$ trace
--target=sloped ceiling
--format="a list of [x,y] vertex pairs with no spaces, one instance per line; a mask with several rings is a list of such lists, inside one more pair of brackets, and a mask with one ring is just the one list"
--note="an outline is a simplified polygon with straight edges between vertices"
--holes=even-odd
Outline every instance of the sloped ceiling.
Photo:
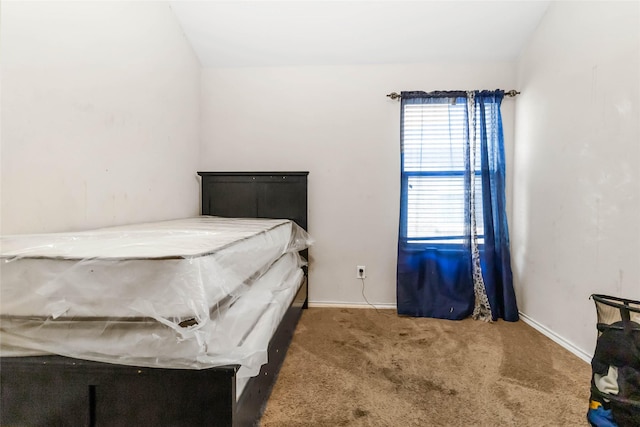
[[451,61],[515,61],[549,5],[550,1],[391,1],[308,1],[304,0],[286,1],[216,1],[175,0],[170,4],[204,67],[335,65],[421,63]]

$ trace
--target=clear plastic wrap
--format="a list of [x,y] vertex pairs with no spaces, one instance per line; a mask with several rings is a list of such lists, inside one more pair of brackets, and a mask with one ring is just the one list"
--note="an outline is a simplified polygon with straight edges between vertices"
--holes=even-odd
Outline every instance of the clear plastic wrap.
[[303,280],[302,261],[297,252],[310,246],[311,240],[307,233],[291,221],[200,217],[188,219],[110,228],[84,232],[2,237],[1,257],[0,334],[2,356],[25,355],[37,352],[58,354],[83,359],[138,366],[197,369],[228,364],[241,364],[239,376],[254,376],[265,361],[268,342]]

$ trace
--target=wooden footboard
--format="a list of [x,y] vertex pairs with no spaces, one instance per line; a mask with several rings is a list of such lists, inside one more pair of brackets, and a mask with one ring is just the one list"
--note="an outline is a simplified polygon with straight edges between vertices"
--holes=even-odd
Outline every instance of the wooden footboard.
[[135,367],[92,362],[56,356],[42,356],[38,357],[2,358],[0,375],[2,398],[1,424],[8,426],[127,426],[139,425],[174,426],[219,425],[233,425],[226,420],[232,419],[235,406],[235,373],[238,367],[225,367],[200,370],[179,370]]

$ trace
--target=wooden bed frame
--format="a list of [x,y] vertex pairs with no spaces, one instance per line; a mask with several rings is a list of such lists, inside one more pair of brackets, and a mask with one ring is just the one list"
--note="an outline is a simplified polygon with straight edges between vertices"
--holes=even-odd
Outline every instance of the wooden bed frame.
[[[102,363],[57,356],[46,356],[11,358],[0,358],[0,426],[126,426],[145,425],[178,427],[213,426],[252,426],[258,424],[284,358],[303,308],[307,306],[307,277],[272,338],[268,348],[268,363],[262,366],[259,375],[250,379],[236,401],[236,374],[240,365],[234,365],[198,370],[149,368]],[[284,218],[295,220],[302,228],[307,228],[307,172],[197,172],[202,178],[202,214],[231,217]]]

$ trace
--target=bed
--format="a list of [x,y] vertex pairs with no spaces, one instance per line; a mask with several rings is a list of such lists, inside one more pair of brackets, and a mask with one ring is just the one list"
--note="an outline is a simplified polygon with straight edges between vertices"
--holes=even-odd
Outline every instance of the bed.
[[0,425],[89,425],[250,426],[258,423],[307,297],[306,248],[310,243],[307,228],[307,172],[200,172],[202,191],[201,217],[101,229],[85,232],[3,239],[2,298],[0,302],[1,341],[0,376],[1,394]]

